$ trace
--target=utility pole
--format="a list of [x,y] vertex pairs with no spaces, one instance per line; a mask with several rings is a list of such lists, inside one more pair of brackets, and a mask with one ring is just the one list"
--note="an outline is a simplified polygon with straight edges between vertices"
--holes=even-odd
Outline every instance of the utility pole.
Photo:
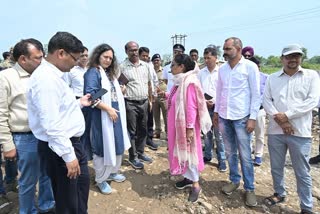
[[176,44],[183,44],[181,45],[185,46],[185,38],[188,36],[185,34],[175,34],[175,35],[171,37],[172,41],[172,46]]

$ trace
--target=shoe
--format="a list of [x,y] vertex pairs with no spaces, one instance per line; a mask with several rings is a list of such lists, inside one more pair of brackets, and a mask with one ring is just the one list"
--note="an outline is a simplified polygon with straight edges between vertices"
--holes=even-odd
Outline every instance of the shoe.
[[140,160],[136,159],[131,160],[129,159],[128,161],[131,166],[135,169],[143,169],[144,168],[144,164],[143,163],[142,164]]
[[193,203],[197,202],[202,189],[200,188],[202,187],[194,188],[196,187],[192,187],[190,192],[189,194],[188,201]]
[[146,144],[146,146],[150,149],[155,151],[158,150],[159,145],[158,145],[152,141],[148,141]]
[[224,161],[219,161],[218,166],[218,170],[221,172],[226,172],[227,170],[226,162]]
[[253,191],[246,191],[246,202],[245,202],[247,206],[252,207],[253,207],[257,206],[257,202],[255,192]]
[[111,194],[112,190],[109,184],[105,181],[101,182],[103,183],[98,183],[96,184],[99,189],[100,190],[102,194]]
[[309,159],[309,164],[318,164],[320,161],[320,155],[318,155]]
[[240,185],[240,183],[235,184],[231,182],[228,184],[223,186],[222,188],[222,192],[226,194],[227,195],[231,195]]
[[204,164],[205,163],[207,163],[211,161],[212,159],[211,158],[203,157]]
[[10,202],[8,198],[5,195],[1,194],[0,195],[0,213],[10,213],[12,211],[13,207],[12,202]]
[[152,163],[153,162],[152,158],[151,158],[144,154],[138,154],[138,159],[143,162]]
[[181,190],[186,188],[188,187],[192,187],[193,182],[190,180],[186,178],[184,178],[184,179],[176,183],[175,186],[176,188]]
[[126,177],[122,174],[115,173],[111,173],[107,179],[107,181],[114,181],[120,183],[125,181],[126,179]]
[[313,214],[314,212],[306,210],[301,210],[300,214]]
[[161,139],[160,138],[160,134],[159,133],[155,133],[154,135],[153,133],[153,138]]
[[253,165],[254,164],[256,166],[261,166],[262,162],[262,157],[255,157]]

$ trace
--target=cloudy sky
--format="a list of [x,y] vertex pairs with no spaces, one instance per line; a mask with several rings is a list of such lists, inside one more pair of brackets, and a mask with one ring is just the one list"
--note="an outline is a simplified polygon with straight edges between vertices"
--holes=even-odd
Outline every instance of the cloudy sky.
[[35,38],[46,44],[57,31],[67,31],[75,35],[91,50],[100,43],[108,43],[114,48],[117,56],[121,61],[125,56],[124,47],[125,43],[131,40],[138,42],[140,46],[146,46],[150,48],[152,54],[156,53],[167,54],[172,52],[172,43],[171,36],[175,34],[186,34],[186,51],[196,47],[201,53],[208,44],[213,44],[222,46],[225,39],[231,36],[239,37],[245,45],[249,45],[255,47],[255,53],[266,57],[270,55],[279,55],[283,46],[294,43],[298,43],[308,49],[308,58],[320,54],[320,46],[318,42],[320,37],[320,4],[318,0],[307,0],[303,1],[289,0],[270,0],[266,1],[248,0],[231,0],[227,1],[203,0],[162,0],[158,1],[146,0],[119,0],[115,1],[87,0],[30,0],[26,1],[14,0],[1,1],[1,13],[0,52],[6,51],[18,41],[23,38]]

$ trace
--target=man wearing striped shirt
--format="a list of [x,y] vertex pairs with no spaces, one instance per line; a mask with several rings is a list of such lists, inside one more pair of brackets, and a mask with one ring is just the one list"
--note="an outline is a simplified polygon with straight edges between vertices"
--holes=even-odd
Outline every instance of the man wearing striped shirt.
[[128,79],[129,81],[126,86],[126,99],[125,97],[126,104],[127,122],[127,126],[130,137],[131,147],[129,150],[129,162],[133,168],[138,169],[142,169],[145,165],[140,161],[151,163],[153,160],[144,154],[144,150],[147,133],[148,101],[148,97],[151,102],[152,89],[151,84],[152,78],[149,70],[150,66],[146,63],[140,60],[138,54],[139,46],[136,42],[130,41],[125,46],[125,50],[128,57],[124,62],[120,64],[120,72],[124,74]]

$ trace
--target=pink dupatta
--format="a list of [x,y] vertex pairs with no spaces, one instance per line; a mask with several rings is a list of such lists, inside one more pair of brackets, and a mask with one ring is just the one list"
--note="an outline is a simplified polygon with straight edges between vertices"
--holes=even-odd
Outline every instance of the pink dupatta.
[[195,137],[191,143],[187,142],[186,133],[186,113],[187,105],[186,107],[187,99],[187,88],[192,82],[195,86],[197,101],[197,112],[199,116],[200,127],[204,134],[211,130],[212,122],[209,114],[207,108],[206,102],[201,86],[200,82],[198,79],[197,74],[200,70],[197,68],[184,74],[177,90],[176,100],[175,115],[175,126],[176,128],[175,143],[173,155],[177,158],[181,169],[187,164],[197,166],[198,164],[197,145],[196,147]]

